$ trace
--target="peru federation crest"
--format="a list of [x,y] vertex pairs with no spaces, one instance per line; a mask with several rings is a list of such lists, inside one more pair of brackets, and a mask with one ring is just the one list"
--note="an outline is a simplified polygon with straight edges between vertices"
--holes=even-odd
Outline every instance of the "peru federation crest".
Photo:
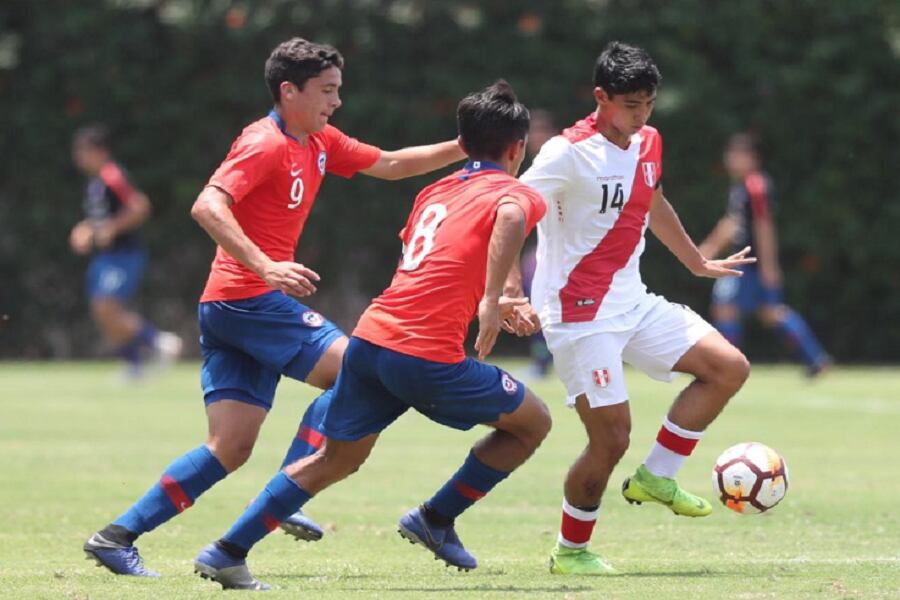
[[609,386],[611,380],[609,370],[606,368],[600,368],[602,369],[597,369],[592,372],[593,379],[595,384],[601,388],[605,388]]
[[657,183],[657,178],[656,163],[652,162],[642,162],[642,169],[644,180],[647,186],[654,189]]

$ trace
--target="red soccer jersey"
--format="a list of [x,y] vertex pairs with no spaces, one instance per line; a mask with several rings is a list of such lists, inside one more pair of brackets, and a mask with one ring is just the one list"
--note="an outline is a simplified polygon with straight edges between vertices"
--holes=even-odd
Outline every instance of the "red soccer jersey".
[[362,316],[353,334],[374,344],[405,354],[436,362],[455,363],[465,359],[463,346],[469,322],[475,317],[478,303],[484,292],[489,245],[498,205],[515,202],[526,214],[526,235],[546,212],[546,204],[538,193],[509,175],[496,164],[475,161],[467,164],[465,168],[425,188],[417,197],[405,227],[400,234],[404,249],[403,256],[389,288],[376,298]]
[[[274,111],[266,117],[247,126],[233,144],[228,155],[207,183],[228,193],[234,200],[232,211],[245,234],[271,259],[277,261],[294,260],[296,245],[326,172],[348,177],[374,164],[380,156],[380,150],[348,136],[329,124],[320,132],[309,135],[306,146],[285,132],[280,118]],[[233,300],[249,298],[272,290],[260,277],[218,246],[207,284],[200,301]]]

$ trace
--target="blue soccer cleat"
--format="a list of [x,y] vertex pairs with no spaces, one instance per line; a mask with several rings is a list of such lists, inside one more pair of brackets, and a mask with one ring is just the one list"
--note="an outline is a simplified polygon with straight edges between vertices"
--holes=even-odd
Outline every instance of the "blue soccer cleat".
[[281,528],[286,534],[293,536],[296,540],[313,541],[318,541],[323,537],[324,533],[323,529],[311,519],[304,514],[302,510],[297,511],[279,524]]
[[96,561],[97,565],[106,568],[115,574],[120,575],[144,577],[160,577],[159,573],[146,569],[136,547],[123,545],[109,540],[97,532],[86,541],[83,547],[87,559]]
[[215,543],[211,543],[202,549],[194,561],[194,569],[203,579],[209,579],[218,583],[225,589],[232,589],[259,591],[270,590],[270,586],[255,579],[250,572],[246,564],[246,560],[241,558],[235,558],[219,548]]
[[400,519],[398,533],[411,543],[421,544],[433,552],[436,560],[441,559],[449,566],[454,566],[461,570],[468,571],[477,567],[477,560],[463,546],[452,525],[442,527],[431,524],[427,521],[422,506],[411,510]]

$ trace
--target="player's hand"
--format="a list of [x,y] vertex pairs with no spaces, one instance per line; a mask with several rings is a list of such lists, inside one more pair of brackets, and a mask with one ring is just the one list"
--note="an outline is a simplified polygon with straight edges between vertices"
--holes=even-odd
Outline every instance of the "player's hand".
[[479,329],[475,343],[475,349],[478,353],[479,360],[483,360],[489,355],[492,350],[500,331],[502,322],[500,300],[483,297],[479,304],[478,311]]
[[114,239],[116,234],[115,229],[110,223],[101,223],[94,226],[93,241],[94,246],[99,249],[104,249],[110,246]]
[[288,295],[300,298],[313,295],[317,290],[313,282],[317,282],[321,279],[316,272],[300,264],[289,261],[276,262],[272,261],[260,274],[263,280],[272,288],[283,292]]
[[741,277],[744,273],[736,268],[743,265],[756,263],[757,258],[748,256],[751,249],[749,245],[740,251],[727,257],[728,258],[717,260],[704,260],[700,267],[693,271],[693,274],[699,277],[719,278],[729,276]]
[[[528,301],[528,298],[511,298],[503,296],[500,300],[501,316],[502,322],[501,326],[504,331],[516,335],[520,337],[532,335],[540,330],[541,325],[537,313]],[[504,307],[505,302],[507,306]]]
[[87,221],[82,221],[74,226],[70,234],[69,241],[71,247],[76,254],[83,255],[89,253],[93,245],[93,239],[94,233],[93,229]]

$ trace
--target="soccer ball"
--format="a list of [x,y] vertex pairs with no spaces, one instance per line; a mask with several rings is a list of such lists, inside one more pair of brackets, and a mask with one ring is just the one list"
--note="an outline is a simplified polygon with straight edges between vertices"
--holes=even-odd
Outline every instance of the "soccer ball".
[[788,487],[788,471],[785,461],[777,452],[763,444],[756,442],[736,444],[724,451],[717,460],[712,473],[713,486],[721,501],[726,507],[740,514],[755,514],[764,512],[774,507],[784,498]]

